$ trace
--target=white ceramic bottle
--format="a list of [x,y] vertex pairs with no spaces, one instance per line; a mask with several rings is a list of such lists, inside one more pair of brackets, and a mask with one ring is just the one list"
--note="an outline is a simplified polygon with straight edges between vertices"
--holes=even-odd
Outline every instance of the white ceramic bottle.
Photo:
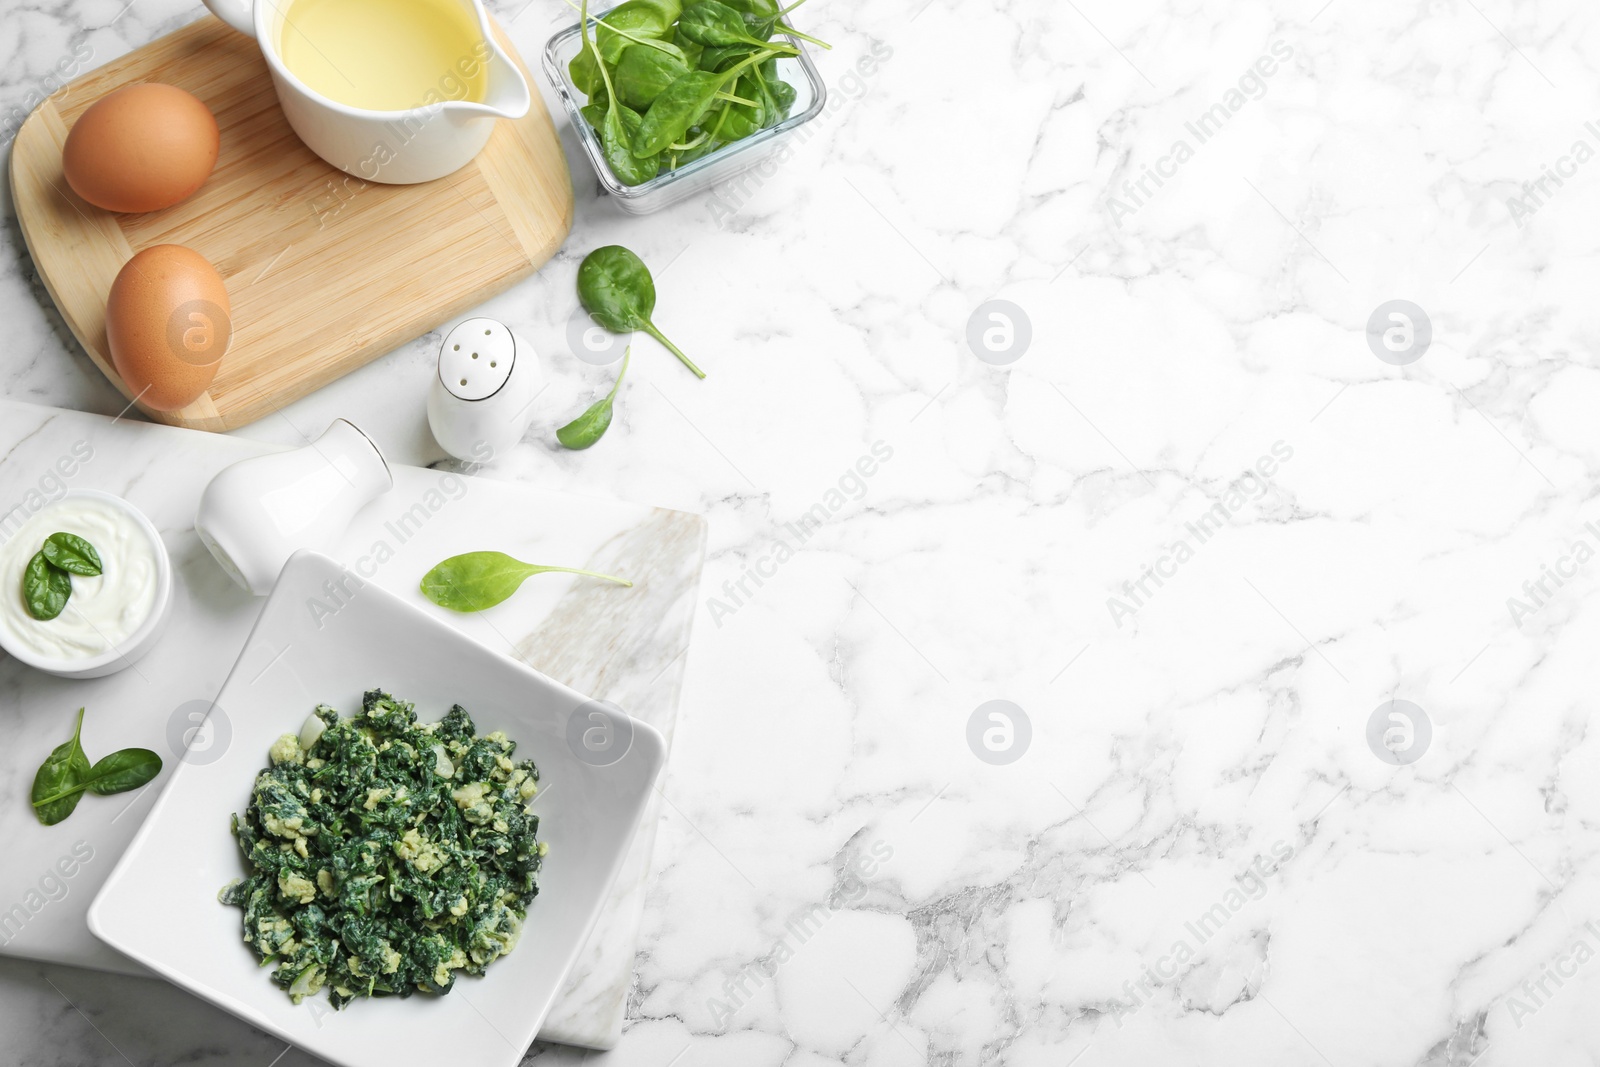
[[329,553],[360,509],[393,486],[392,474],[380,450],[363,432],[346,420],[338,419],[312,444],[295,450],[244,460],[221,471],[202,494],[196,521],[196,533],[230,577],[256,596],[267,595],[290,556],[301,548]]
[[535,413],[534,400],[544,385],[537,354],[531,346],[502,323],[482,317],[465,320],[450,331],[443,342],[437,372],[427,401],[429,424],[437,441],[450,455],[467,462],[484,463],[505,454],[520,441]]

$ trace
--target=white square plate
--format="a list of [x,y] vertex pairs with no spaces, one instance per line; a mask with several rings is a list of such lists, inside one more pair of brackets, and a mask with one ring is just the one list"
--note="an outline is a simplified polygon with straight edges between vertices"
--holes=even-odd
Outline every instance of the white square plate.
[[[212,709],[209,747],[188,753],[88,912],[93,934],[182,987],[259,1027],[342,1067],[393,1067],[465,1062],[480,1067],[517,1065],[540,1026],[605,901],[666,757],[661,735],[481,645],[403,599],[355,579],[328,558],[303,552],[288,563]],[[460,976],[449,994],[358,1000],[335,1013],[321,993],[296,1007],[242,940],[241,909],[218,903],[219,889],[249,872],[230,828],[230,814],[243,812],[273,740],[297,731],[318,702],[349,715],[359,711],[363,692],[375,687],[415,704],[420,722],[434,721],[459,702],[482,733],[500,730],[517,743],[515,758],[533,758],[541,772],[541,791],[533,803],[549,853],[518,946],[479,977]]]

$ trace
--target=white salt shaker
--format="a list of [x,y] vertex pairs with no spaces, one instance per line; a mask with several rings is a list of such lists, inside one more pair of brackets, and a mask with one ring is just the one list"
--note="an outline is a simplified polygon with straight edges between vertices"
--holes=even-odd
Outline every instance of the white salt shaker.
[[380,450],[363,432],[346,420],[338,419],[314,442],[298,449],[241,461],[222,470],[203,491],[195,524],[197,534],[227,574],[248,591],[260,597],[270,592],[289,557],[302,548],[325,552],[333,548],[359,510],[393,486],[392,474]]
[[497,320],[479,317],[461,322],[445,337],[427,404],[429,423],[435,438],[445,451],[463,461],[484,463],[507,453],[520,441],[534,415],[533,401],[544,385],[538,357],[532,346]]

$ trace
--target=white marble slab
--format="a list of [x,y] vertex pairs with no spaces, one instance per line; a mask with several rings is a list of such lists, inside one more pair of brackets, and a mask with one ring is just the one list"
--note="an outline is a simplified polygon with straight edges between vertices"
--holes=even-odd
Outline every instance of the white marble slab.
[[[700,608],[625,1033],[609,1067],[1073,1066],[1515,1067],[1600,1061],[1600,965],[1573,950],[1600,908],[1600,737],[1592,727],[1600,562],[1576,568],[1571,546],[1599,519],[1595,291],[1600,278],[1600,158],[1592,93],[1600,61],[1595,9],[1575,0],[1410,4],[1309,0],[1181,4],[1141,0],[810,0],[795,17],[836,48],[815,57],[839,107],[763,181],[637,220],[610,208],[580,172],[577,221],[567,254],[485,310],[514,324],[546,354],[552,419],[577,412],[610,377],[569,357],[565,332],[578,256],[597,244],[625,242],[657,270],[661,326],[711,374],[695,383],[659,348],[641,341],[610,438],[583,456],[563,455],[536,429],[496,475],[705,513],[712,524],[705,597],[743,578],[879,439],[895,456],[729,616]],[[0,1046],[12,1060],[267,1066],[283,1048],[152,983],[132,988],[78,971],[0,964]],[[194,17],[191,0],[96,3],[44,0],[0,20],[0,98],[14,102],[80,43],[107,57]],[[108,414],[122,407],[62,332],[10,229],[0,261],[0,391]],[[349,414],[407,463],[437,460],[420,408],[437,338],[413,344],[245,433],[276,442]],[[1108,608],[1280,440],[1295,450],[1260,497],[1246,502],[1118,627]],[[1381,762],[1364,740],[1369,716],[1394,697],[1416,701],[1432,719],[1432,746],[1409,767]],[[979,762],[965,742],[969,716],[994,698],[1024,707],[1034,727],[1030,751],[1010,767]],[[1396,298],[1419,303],[1433,323],[1432,347],[1409,367],[1380,362],[1364,337],[1374,310]],[[973,312],[1000,296],[1030,316],[1032,347],[1006,368],[979,361],[965,343]],[[1281,842],[1293,852],[1205,943],[1188,931]],[[572,16],[560,0],[496,4],[526,53]],[[1514,620],[1507,600],[1542,578],[1537,612]],[[803,940],[789,925],[830,898],[829,918]],[[577,1065],[583,1053],[548,1046],[533,1062]],[[1205,141],[1187,129],[1221,105]]]
[[[263,602],[240,591],[218,568],[191,529],[200,492],[218,469],[271,447],[231,438],[0,400],[0,514],[20,505],[31,512],[70,488],[95,488],[121,495],[147,514],[161,531],[176,572],[173,614],[163,641],[149,657],[113,677],[83,683],[50,678],[7,658],[0,662],[0,727],[10,740],[0,753],[0,832],[8,860],[0,870],[0,954],[132,974],[143,970],[94,938],[84,924],[86,910],[165,781],[165,775],[135,796],[81,805],[70,820],[52,828],[38,825],[25,802],[39,760],[67,736],[75,708],[86,705],[85,745],[99,755],[123,747],[152,747],[175,767],[238,654]],[[363,577],[394,592],[412,596],[423,573],[447,556],[490,546],[525,559],[628,575],[639,592],[623,605],[602,605],[573,578],[527,584],[517,597],[492,612],[466,616],[424,606],[479,640],[597,698],[616,703],[671,737],[704,541],[704,520],[681,512],[561,494],[456,473],[396,465],[394,488],[360,512],[333,555]],[[620,1034],[660,803],[658,793],[600,922],[541,1033],[547,1039],[607,1048]],[[189,757],[200,761],[230,740],[225,707]]]

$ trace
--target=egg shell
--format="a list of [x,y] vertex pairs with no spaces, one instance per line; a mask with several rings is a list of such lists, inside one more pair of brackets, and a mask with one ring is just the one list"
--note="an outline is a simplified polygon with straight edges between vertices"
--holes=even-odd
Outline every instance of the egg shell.
[[201,187],[213,170],[219,154],[220,136],[215,117],[198,98],[174,86],[145,82],[116,90],[92,104],[70,129],[63,151],[63,167],[67,182],[82,199],[105,210],[122,213],[155,211],[182,202]]
[[213,382],[232,337],[231,308],[224,280],[212,264],[197,252],[180,245],[157,245],[137,253],[124,266],[112,284],[106,307],[106,339],[115,370],[143,407],[162,412],[183,409],[204,394]]

